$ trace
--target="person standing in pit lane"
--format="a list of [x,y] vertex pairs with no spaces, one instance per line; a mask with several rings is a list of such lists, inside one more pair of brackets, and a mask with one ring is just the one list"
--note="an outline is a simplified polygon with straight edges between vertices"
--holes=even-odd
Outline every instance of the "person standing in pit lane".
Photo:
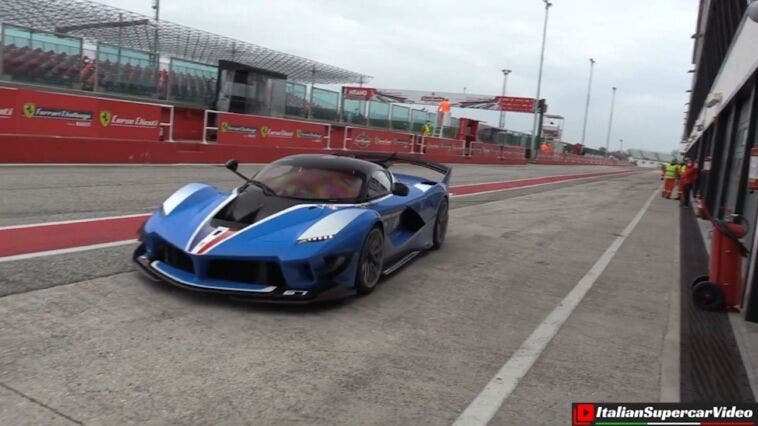
[[680,206],[688,207],[693,185],[696,183],[699,171],[692,160],[688,158],[685,165],[682,168],[680,172],[679,183],[679,190]]
[[439,137],[443,137],[444,127],[449,126],[451,108],[451,104],[447,98],[444,98],[438,105],[439,128]]
[[662,177],[664,180],[664,184],[662,192],[662,197],[670,199],[677,178],[679,173],[679,166],[676,160],[672,160],[669,164],[665,165],[662,171]]
[[429,121],[427,120],[424,124],[422,128],[422,135],[426,137],[427,136],[431,136],[433,130],[431,125]]

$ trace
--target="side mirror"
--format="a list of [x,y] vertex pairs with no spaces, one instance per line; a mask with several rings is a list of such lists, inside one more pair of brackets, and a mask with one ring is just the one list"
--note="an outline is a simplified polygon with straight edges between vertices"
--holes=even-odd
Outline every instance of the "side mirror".
[[409,188],[405,184],[398,182],[397,182],[393,184],[392,193],[393,195],[402,196],[407,196],[409,193]]
[[234,172],[236,172],[238,168],[238,161],[234,159],[230,159],[225,163],[225,167],[231,171]]

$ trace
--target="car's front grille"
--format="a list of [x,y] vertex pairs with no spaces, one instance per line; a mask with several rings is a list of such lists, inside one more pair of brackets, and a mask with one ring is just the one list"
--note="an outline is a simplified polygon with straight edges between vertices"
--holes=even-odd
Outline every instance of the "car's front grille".
[[189,273],[194,273],[194,266],[191,257],[185,252],[167,243],[161,243],[158,249],[158,260],[159,260],[171,266]]
[[207,277],[230,281],[259,284],[270,286],[276,286],[281,287],[286,285],[281,269],[277,262],[231,260],[213,260],[208,263]]

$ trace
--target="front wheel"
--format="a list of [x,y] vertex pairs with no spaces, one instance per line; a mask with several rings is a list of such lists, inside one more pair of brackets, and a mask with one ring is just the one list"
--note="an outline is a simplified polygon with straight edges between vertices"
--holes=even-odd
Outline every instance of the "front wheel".
[[356,290],[359,295],[364,295],[372,292],[378,282],[381,275],[383,264],[383,252],[384,238],[381,228],[377,226],[371,229],[365,239],[358,261],[355,283]]
[[448,220],[448,214],[449,206],[447,198],[444,198],[440,204],[435,220],[432,249],[436,250],[440,248],[444,242],[446,235]]

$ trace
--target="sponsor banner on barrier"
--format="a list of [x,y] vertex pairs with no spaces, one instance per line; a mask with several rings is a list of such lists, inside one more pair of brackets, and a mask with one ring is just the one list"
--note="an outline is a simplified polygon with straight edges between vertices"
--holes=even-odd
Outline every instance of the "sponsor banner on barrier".
[[0,133],[11,133],[15,132],[15,119],[17,114],[16,103],[17,90],[15,89],[0,87]]
[[517,146],[502,146],[502,156],[510,158],[524,158],[525,154],[525,148]]
[[480,142],[472,142],[471,145],[470,152],[472,156],[483,156],[490,157],[499,158],[501,154],[501,146],[499,145]]
[[410,153],[413,149],[413,141],[414,135],[406,133],[376,130],[361,128],[346,128],[345,138],[345,148],[357,150],[397,152],[403,152]]
[[97,102],[97,126],[99,136],[111,138],[151,140],[158,140],[160,135],[161,107],[157,105],[143,104],[101,99]]
[[423,144],[424,142],[424,152],[436,154],[459,155],[463,156],[465,144],[465,141],[461,140],[453,139],[430,137],[424,137]]
[[300,148],[326,148],[329,134],[329,125],[317,123],[312,123],[300,121],[230,113],[218,113],[218,130],[217,143],[222,144],[228,144]]
[[[0,123],[0,129],[20,134],[35,135],[46,135],[64,137],[77,137],[142,140],[159,140],[161,109],[160,105],[115,100],[21,89],[16,91],[15,100],[11,108],[0,103],[0,110],[4,110],[10,118],[8,127]],[[9,89],[3,89],[3,93]]]
[[96,137],[98,129],[93,126],[93,118],[96,114],[97,106],[97,98],[64,95],[47,92],[40,92],[28,90],[19,90],[16,99],[16,109],[21,113],[16,116],[17,133],[25,134],[51,135],[69,137]]

